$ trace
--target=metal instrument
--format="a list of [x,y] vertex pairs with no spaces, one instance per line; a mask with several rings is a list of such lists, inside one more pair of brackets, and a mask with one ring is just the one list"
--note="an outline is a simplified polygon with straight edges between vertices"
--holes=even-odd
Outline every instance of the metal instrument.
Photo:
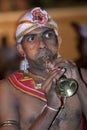
[[58,95],[64,97],[69,97],[75,94],[78,87],[77,82],[73,79],[67,78],[63,77],[65,78],[62,78],[56,82],[55,90]]
[[[56,82],[55,90],[58,96],[65,97],[69,97],[75,94],[77,90],[78,86],[77,82],[73,79],[69,78],[67,78],[64,76],[57,81]],[[50,60],[49,56],[46,56],[45,59],[46,63],[47,62]],[[49,71],[49,68],[48,69]]]

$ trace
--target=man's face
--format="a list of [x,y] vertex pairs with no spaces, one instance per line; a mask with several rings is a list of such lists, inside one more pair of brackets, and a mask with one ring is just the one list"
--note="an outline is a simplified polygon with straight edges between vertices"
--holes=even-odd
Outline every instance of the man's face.
[[51,59],[56,55],[57,55],[58,47],[58,41],[57,37],[55,33],[52,29],[46,28],[39,28],[37,29],[36,29],[30,32],[25,35],[24,36],[22,42],[22,46],[25,53],[28,59],[33,60],[39,62],[45,62],[45,58],[48,57]]

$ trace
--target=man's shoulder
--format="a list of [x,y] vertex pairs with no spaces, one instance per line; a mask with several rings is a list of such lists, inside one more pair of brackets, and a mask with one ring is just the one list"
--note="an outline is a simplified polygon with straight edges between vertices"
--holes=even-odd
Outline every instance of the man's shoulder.
[[3,86],[8,86],[8,82],[6,78],[1,80],[0,81],[0,88]]
[[14,75],[16,72],[11,74],[5,78],[1,80],[0,81],[0,90],[4,90],[5,88],[5,90],[11,87],[12,86],[14,85],[10,84],[9,79],[9,77]]
[[81,68],[81,72],[83,80],[87,83],[87,69],[85,69]]
[[2,93],[6,94],[5,95],[10,93],[10,90],[11,86],[10,88],[11,84],[10,85],[7,79],[3,79],[1,80],[0,81],[0,95]]
[[23,72],[21,71],[16,71],[14,72],[7,77],[7,79],[11,78],[12,77],[16,77],[18,80],[23,77]]

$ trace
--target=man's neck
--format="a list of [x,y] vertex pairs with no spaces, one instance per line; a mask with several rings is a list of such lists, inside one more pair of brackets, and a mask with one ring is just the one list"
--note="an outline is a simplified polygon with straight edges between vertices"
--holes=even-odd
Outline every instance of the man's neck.
[[30,72],[34,74],[35,75],[42,76],[40,77],[47,78],[45,77],[49,74],[48,73],[46,69],[42,69],[38,68],[40,69],[36,68],[30,68],[29,71]]
[[44,64],[42,63],[35,63],[37,62],[34,63],[33,61],[29,61],[29,67],[30,65],[29,70],[30,72],[36,75],[39,75],[43,77],[46,77],[47,73],[48,75],[46,64],[45,66],[45,62]]

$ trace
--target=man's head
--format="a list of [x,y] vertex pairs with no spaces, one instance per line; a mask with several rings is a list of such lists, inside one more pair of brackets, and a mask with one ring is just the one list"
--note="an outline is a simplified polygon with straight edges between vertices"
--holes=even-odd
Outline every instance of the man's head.
[[26,13],[19,19],[16,31],[16,39],[17,43],[21,43],[23,36],[28,33],[37,28],[42,27],[47,27],[53,29],[55,32],[57,36],[58,34],[57,29],[57,25],[51,18],[46,11],[41,9],[40,7],[37,7],[35,8],[30,11],[29,11]]
[[16,38],[18,51],[22,56],[26,56],[28,60],[32,60],[37,62],[38,63],[42,63],[43,65],[45,57],[48,56],[51,58],[57,56],[58,46],[58,38],[57,25],[51,18],[47,13],[46,11],[42,10],[38,7],[36,8],[35,8],[29,12],[28,12],[23,16],[21,18],[18,23],[17,29],[16,32]]

